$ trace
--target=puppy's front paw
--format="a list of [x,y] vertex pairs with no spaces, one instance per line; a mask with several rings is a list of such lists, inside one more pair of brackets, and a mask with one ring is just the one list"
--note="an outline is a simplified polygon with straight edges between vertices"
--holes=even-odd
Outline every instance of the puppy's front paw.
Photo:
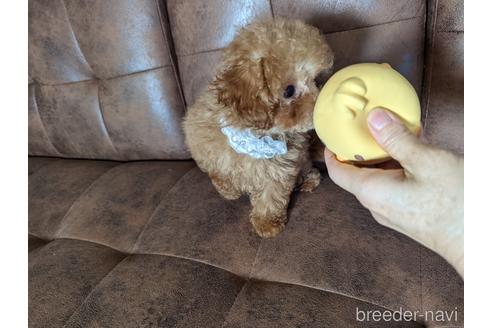
[[299,186],[299,190],[305,192],[311,192],[315,190],[318,185],[319,185],[321,180],[321,176],[319,170],[316,168],[312,168],[310,172],[303,177],[303,181],[301,185]]
[[274,237],[282,231],[285,226],[286,218],[285,216],[268,216],[268,217],[252,215],[250,220],[256,233],[261,237],[265,238]]

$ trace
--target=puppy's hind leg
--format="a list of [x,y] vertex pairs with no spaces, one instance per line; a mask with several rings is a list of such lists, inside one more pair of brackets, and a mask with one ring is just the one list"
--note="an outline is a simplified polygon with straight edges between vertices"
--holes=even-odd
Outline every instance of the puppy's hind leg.
[[233,184],[227,179],[218,175],[213,175],[211,174],[210,176],[212,183],[216,189],[225,199],[232,200],[238,199],[241,195],[241,192],[233,186]]
[[262,237],[273,237],[282,231],[287,221],[287,209],[294,183],[292,186],[274,182],[270,182],[264,190],[251,195],[251,201],[253,208],[250,214],[250,220],[257,234]]

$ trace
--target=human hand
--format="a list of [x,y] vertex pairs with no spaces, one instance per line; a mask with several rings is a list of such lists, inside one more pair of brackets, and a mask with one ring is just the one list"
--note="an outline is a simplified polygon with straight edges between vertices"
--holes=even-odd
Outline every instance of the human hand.
[[400,163],[401,169],[360,168],[350,164],[339,162],[329,150],[325,150],[325,160],[329,175],[336,184],[353,194],[371,213],[377,222],[409,236],[442,256],[463,276],[464,247],[463,242],[464,229],[463,225],[464,205],[464,159],[449,152],[424,144],[405,127],[396,116],[382,109],[375,109],[368,116],[368,126],[373,136],[381,147],[387,151],[389,155]]

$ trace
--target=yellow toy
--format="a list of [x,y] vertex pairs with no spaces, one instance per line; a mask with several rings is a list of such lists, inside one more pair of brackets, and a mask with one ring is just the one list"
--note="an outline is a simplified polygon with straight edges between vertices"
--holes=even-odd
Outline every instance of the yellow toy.
[[333,75],[322,89],[315,104],[314,115],[314,124],[316,132],[327,148],[337,155],[338,160],[360,164],[372,164],[388,160],[389,156],[374,140],[367,126],[367,116],[372,109],[380,107],[390,110],[399,117],[402,121],[413,133],[418,134],[421,128],[420,119],[421,114],[418,96],[410,83],[388,64],[365,63],[352,65],[342,69]]

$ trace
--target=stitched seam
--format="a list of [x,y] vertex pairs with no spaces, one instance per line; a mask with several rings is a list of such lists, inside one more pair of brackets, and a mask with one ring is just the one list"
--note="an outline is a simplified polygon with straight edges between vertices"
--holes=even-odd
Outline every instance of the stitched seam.
[[144,232],[147,228],[151,221],[155,213],[160,206],[170,193],[185,176],[195,168],[195,166],[193,166],[187,171],[179,178],[176,181],[168,191],[164,194],[159,202],[151,213],[145,224],[137,237],[130,252],[133,255],[139,242]]
[[271,15],[273,20],[275,20],[275,17],[273,9],[272,1],[270,0],[269,1],[269,3]]
[[116,76],[102,79],[96,79],[98,78],[83,80],[68,82],[51,84],[47,83],[43,83],[37,82],[39,85],[46,86],[60,86],[71,85],[81,83],[86,83],[96,81],[109,81],[134,75],[138,75],[138,74],[150,72],[156,70],[163,69],[168,67],[171,65],[162,65],[164,66],[160,66],[151,68],[144,70],[129,73]]
[[[30,174],[28,174],[28,178],[29,178],[35,175],[44,168],[52,164],[54,162],[45,162],[41,165],[34,171]],[[28,159],[31,158],[50,158],[50,157],[40,156],[36,155],[34,156],[28,155]]]
[[429,77],[427,74],[427,58],[430,57],[430,51],[426,48],[428,37],[428,32],[430,19],[429,18],[427,4],[426,2],[425,11],[424,28],[423,49],[422,54],[423,52],[423,61],[422,76],[422,80],[420,84],[421,95],[421,104],[423,108],[423,114],[421,108],[421,121],[422,125],[425,120],[427,108],[427,103],[428,93],[426,89],[427,84],[427,80]]
[[33,90],[33,97],[34,103],[36,110],[38,116],[41,123],[41,128],[47,137],[49,143],[52,147],[55,152],[58,156],[62,156],[62,155],[61,151],[57,149],[53,142],[51,140],[44,123],[40,113],[36,94],[37,94],[36,90],[36,86],[35,84],[32,86]]
[[[419,15],[408,18],[381,23],[365,26],[357,27],[349,29],[341,30],[331,31],[324,33],[323,34],[323,35],[327,35],[332,34],[365,29],[384,25],[413,20],[414,20],[423,16],[422,15]],[[224,47],[220,47],[218,48],[210,49],[198,51],[199,52],[188,53],[178,54],[179,57],[182,58],[191,56],[196,55],[209,53],[219,51],[224,49]]]
[[103,113],[103,107],[102,105],[100,93],[101,89],[101,85],[99,82],[97,85],[97,92],[98,102],[100,113],[101,121],[105,131],[111,147],[115,153],[116,156],[119,157],[119,153],[114,144],[111,138],[106,122],[105,117]]
[[288,285],[304,287],[305,288],[312,289],[328,293],[335,294],[360,301],[365,303],[374,305],[390,311],[395,312],[400,309],[392,309],[390,308],[377,303],[370,300],[367,300],[363,298],[347,294],[343,292],[332,290],[334,289],[326,289],[314,286],[308,285],[310,284],[296,283],[279,280],[271,280],[259,279],[259,281],[274,283],[284,284]]
[[91,79],[86,79],[74,81],[58,83],[48,83],[37,81],[35,82],[42,86],[59,86],[70,85],[80,83],[85,83],[89,82],[94,81],[97,79],[95,78],[89,78]]
[[[350,31],[369,28],[373,27],[378,26],[411,20],[418,18],[423,16],[414,16],[414,17],[398,20],[392,21],[371,25],[353,28],[344,30],[333,31],[322,33],[325,35]],[[113,77],[103,79],[105,80],[110,80],[146,72],[163,68],[170,66],[174,66],[169,64],[156,67],[145,70],[120,75]],[[225,47],[215,48],[206,50],[202,50],[197,52],[180,54],[178,56],[182,58],[191,56],[196,55],[209,53],[223,50]],[[85,80],[75,81],[71,82],[57,83],[52,84],[48,83],[42,83],[38,82],[40,85],[53,86],[67,85],[72,84],[92,81],[97,79],[89,79]],[[458,33],[462,31],[456,31]],[[453,30],[449,32],[454,32]]]
[[[422,5],[421,3],[421,9],[420,7],[419,11],[421,14],[421,16],[423,16],[427,17],[427,4],[429,0],[425,0],[427,1],[423,1]],[[406,3],[409,4],[411,3],[414,2],[414,0],[410,0]]]
[[237,273],[230,270],[224,267],[208,262],[207,261],[181,255],[174,254],[166,252],[129,252],[115,247],[106,243],[85,238],[76,236],[78,237],[63,236],[63,237],[55,239],[53,240],[58,240],[65,239],[70,240],[81,241],[103,246],[111,249],[117,252],[122,253],[128,255],[149,255],[170,257],[178,259],[186,260],[198,263],[219,269],[237,277],[244,279],[245,281],[248,280],[248,277]]
[[155,67],[143,70],[120,75],[103,79],[105,81],[109,81],[121,78],[123,78],[131,76],[145,73],[157,70],[163,69],[170,66],[171,65],[163,65],[161,66]]
[[445,33],[454,34],[464,34],[464,31],[462,30],[436,30],[436,33],[442,33],[447,34]]
[[179,57],[183,58],[192,56],[197,55],[209,53],[220,51],[224,49],[224,47],[218,47],[220,48],[215,48],[211,49],[203,50],[196,52],[192,53],[184,54],[179,55]]
[[[263,240],[260,240],[260,242],[256,251],[255,257],[253,261],[247,277],[240,291],[236,296],[233,303],[232,304],[227,313],[224,317],[224,321],[221,327],[225,327],[224,326],[228,321],[229,316],[240,295],[244,290],[251,280],[252,273],[256,264],[258,256],[262,243]],[[235,273],[233,273],[237,276],[240,276]],[[223,268],[220,269],[224,270]]]
[[252,275],[253,272],[256,265],[257,261],[261,246],[262,246],[263,240],[264,239],[261,239],[257,249],[256,252],[255,257],[252,263],[250,270],[248,274],[248,280],[251,279]]
[[419,15],[408,18],[405,18],[397,20],[380,23],[365,26],[357,27],[352,28],[343,30],[331,31],[322,34],[326,35],[346,32],[359,30],[366,29],[374,27],[383,26],[385,25],[397,23],[404,22],[417,19],[418,18],[422,17],[422,15]]
[[369,300],[368,300],[341,292],[330,289],[326,289],[314,286],[308,284],[289,282],[280,280],[258,279],[251,277],[245,277],[241,275],[219,266],[200,260],[188,257],[162,252],[134,253],[130,253],[124,252],[103,243],[97,242],[92,241],[81,238],[76,238],[65,237],[57,239],[78,240],[104,246],[123,254],[127,255],[125,258],[129,256],[140,255],[147,255],[164,256],[176,258],[190,261],[213,267],[229,273],[235,276],[246,280],[246,282],[254,281],[256,280],[262,282],[288,285],[297,286],[309,289],[312,289],[331,294],[335,294],[369,304],[374,305],[387,310],[394,311],[398,311]]
[[65,2],[65,0],[62,0],[61,2],[64,12],[65,10],[65,15],[70,28],[70,31],[75,41],[76,46],[82,56],[83,59],[91,71],[92,75],[95,76],[94,70],[93,69],[89,63],[87,59],[80,46],[80,44],[75,34],[68,12]]
[[116,165],[111,167],[96,177],[93,182],[91,182],[87,188],[74,200],[61,220],[54,234],[54,239],[59,238],[64,229],[63,228],[64,224],[66,220],[76,203],[78,203],[83,196],[104,176],[108,174],[111,171],[121,165],[122,164],[118,164]]
[[136,252],[138,253],[132,253],[132,255],[148,255],[165,256],[180,259],[191,261],[198,263],[216,268],[229,273],[240,278],[244,279],[245,281],[249,281],[248,277],[246,277],[223,267],[206,261],[185,256],[170,253],[164,252],[158,252],[140,253]]
[[129,255],[127,253],[122,259],[113,266],[113,268],[106,273],[92,289],[82,301],[80,304],[68,318],[63,325],[65,328],[67,324],[76,313],[78,313],[81,308],[86,302],[93,293],[109,275],[113,272],[115,268],[125,260],[127,259]]
[[41,237],[39,234],[31,232],[32,231],[28,231],[28,235],[31,235],[35,237],[44,241],[49,242],[53,241],[55,239],[48,239],[44,237]]
[[28,232],[28,236],[30,235],[43,241],[47,243],[52,241],[52,239],[47,239],[38,235],[38,234],[30,232]]
[[[331,289],[327,289],[306,284],[289,282],[281,280],[259,279],[256,280],[271,283],[285,284],[289,285],[298,286],[306,288],[313,289],[324,292],[329,293],[335,294],[370,304],[392,311],[397,311],[397,309],[392,309],[372,301],[362,298]],[[148,252],[146,253],[132,252],[131,255],[155,255],[172,257],[191,261],[214,267],[232,274],[236,276],[244,279],[248,282],[257,279],[250,274],[246,277],[236,273],[221,266],[210,263],[203,260],[193,258],[185,256],[173,254],[165,252]],[[103,243],[100,243],[102,245],[111,248],[115,250],[121,251]],[[85,241],[94,242],[93,241],[81,239],[79,239]],[[254,261],[256,263],[256,256]],[[99,244],[99,242],[95,243]]]
[[[161,31],[163,35],[168,53],[169,58],[171,62],[171,67],[173,71],[175,77],[175,81],[177,85],[181,99],[184,110],[186,112],[187,105],[185,97],[182,83],[180,75],[174,43],[174,38],[172,37],[172,33],[169,21],[169,17],[167,11],[167,3],[168,2],[164,3],[164,7],[161,6],[162,2],[159,0],[155,0],[155,2],[160,22]],[[167,29],[164,28],[164,24],[163,13],[164,13],[166,20],[165,19]]]
[[41,249],[47,246],[53,242],[54,241],[51,241],[47,243],[36,248],[29,252],[28,253],[28,269],[33,266],[35,265],[40,261],[40,257],[36,255]]
[[[407,1],[404,5],[400,7],[400,10],[396,11],[390,19],[389,21],[391,21],[395,18],[396,14],[397,16],[400,12],[405,11],[405,10],[407,6],[413,4],[415,0],[407,0]],[[425,3],[423,2],[422,1],[421,7],[425,7]],[[423,10],[423,8],[419,8],[419,11],[417,12],[422,12]],[[423,16],[423,14],[415,16],[415,17],[419,17]]]
[[427,126],[428,117],[431,92],[432,84],[432,76],[434,56],[435,28],[437,19],[437,10],[438,0],[434,1],[434,7],[431,14],[435,17],[431,17],[431,23],[430,32],[431,36],[427,35],[427,29],[426,32],[426,37],[430,37],[430,43],[428,51],[430,52],[429,55],[428,72],[427,89],[427,93],[425,101],[425,109],[424,118],[422,123],[424,132]]
[[[30,235],[41,240],[41,241],[45,243],[29,251],[28,249],[28,256],[31,256],[35,254],[34,252],[35,252],[43,248],[52,242],[52,240],[47,240],[36,235],[28,232],[28,237]],[[31,265],[38,262],[38,257],[37,257],[30,261],[28,261],[28,265]]]
[[245,281],[241,289],[237,294],[231,306],[227,312],[224,316],[224,321],[221,327],[224,327],[225,325],[228,321],[229,316],[231,312],[239,297],[249,283],[249,279]]

